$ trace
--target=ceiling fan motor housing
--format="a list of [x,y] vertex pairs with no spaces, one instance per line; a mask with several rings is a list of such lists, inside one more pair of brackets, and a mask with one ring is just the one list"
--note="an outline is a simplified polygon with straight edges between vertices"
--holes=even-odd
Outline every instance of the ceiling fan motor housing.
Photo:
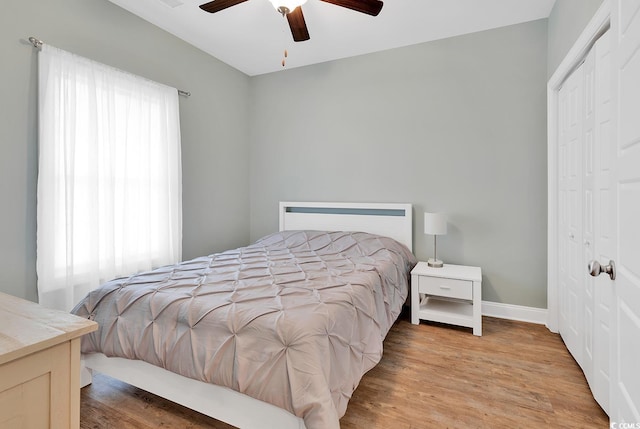
[[277,11],[283,15],[283,16],[288,14],[293,11],[298,7],[307,2],[304,0],[269,0]]

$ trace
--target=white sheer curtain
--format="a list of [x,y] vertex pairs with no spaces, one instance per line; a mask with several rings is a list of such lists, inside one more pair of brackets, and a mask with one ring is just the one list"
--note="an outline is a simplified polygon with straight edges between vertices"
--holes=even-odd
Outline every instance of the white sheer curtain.
[[39,165],[37,219],[37,266],[39,302],[46,307],[69,310],[88,292],[108,280],[179,261],[182,250],[181,161],[178,97],[177,90],[43,44],[39,57]]

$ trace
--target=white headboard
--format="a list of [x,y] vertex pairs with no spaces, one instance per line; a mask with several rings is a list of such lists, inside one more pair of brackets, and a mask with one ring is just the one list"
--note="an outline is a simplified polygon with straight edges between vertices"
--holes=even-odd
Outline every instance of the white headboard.
[[279,213],[279,231],[293,230],[360,231],[390,237],[402,243],[412,250],[412,204],[380,203],[337,203],[315,202],[280,202]]

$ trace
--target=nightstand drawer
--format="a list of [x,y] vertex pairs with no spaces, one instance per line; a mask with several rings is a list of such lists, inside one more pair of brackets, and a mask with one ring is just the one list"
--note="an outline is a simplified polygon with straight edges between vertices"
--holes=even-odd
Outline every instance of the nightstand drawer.
[[473,299],[473,285],[472,281],[443,278],[419,276],[419,293],[460,299],[471,300]]

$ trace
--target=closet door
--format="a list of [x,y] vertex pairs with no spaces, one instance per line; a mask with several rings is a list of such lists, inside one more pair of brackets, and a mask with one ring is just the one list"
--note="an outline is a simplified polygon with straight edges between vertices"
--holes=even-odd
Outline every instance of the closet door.
[[565,82],[559,93],[560,112],[559,161],[559,259],[559,331],[568,349],[581,367],[596,400],[607,412],[609,405],[609,356],[611,289],[605,278],[591,276],[587,267],[591,260],[608,260],[606,255],[612,255],[611,182],[611,79],[610,36],[606,32],[596,42],[584,61]]
[[583,63],[584,98],[583,107],[584,116],[583,127],[583,148],[581,181],[582,181],[581,207],[583,219],[582,230],[582,238],[579,263],[579,280],[582,292],[583,316],[582,321],[584,334],[581,366],[590,385],[592,384],[590,380],[593,373],[594,355],[594,282],[595,278],[590,276],[584,267],[594,257],[595,241],[595,227],[594,198],[597,182],[594,153],[596,142],[595,136],[596,122],[596,102],[595,98],[596,86],[595,82],[596,68],[594,46]]
[[[611,155],[613,148],[611,117],[612,111],[610,33],[606,32],[596,43],[588,59],[593,65],[593,72],[588,80],[593,79],[593,84],[586,85],[594,90],[593,95],[588,97],[586,105],[589,131],[585,135],[585,147],[583,185],[584,231],[583,239],[585,264],[593,260],[610,261],[614,251],[613,240],[614,234],[610,208],[613,182],[611,164]],[[609,381],[612,289],[608,277],[604,276],[592,277],[585,266],[584,273],[585,295],[585,340],[583,369],[595,399],[608,414],[609,411]]]
[[559,93],[559,132],[559,215],[558,236],[559,250],[559,331],[567,347],[578,363],[582,366],[582,354],[584,337],[583,308],[583,289],[584,269],[582,247],[582,172],[583,128],[584,117],[583,110],[583,64],[567,78]]
[[614,128],[615,142],[612,160],[615,191],[611,203],[611,215],[613,219],[616,243],[613,255],[617,270],[616,279],[607,283],[613,291],[611,310],[612,315],[611,380],[611,421],[619,423],[624,422],[640,424],[640,370],[638,365],[640,353],[640,122],[640,6],[640,0],[618,0],[613,3],[611,26],[615,40],[614,45],[613,92],[616,124]]

